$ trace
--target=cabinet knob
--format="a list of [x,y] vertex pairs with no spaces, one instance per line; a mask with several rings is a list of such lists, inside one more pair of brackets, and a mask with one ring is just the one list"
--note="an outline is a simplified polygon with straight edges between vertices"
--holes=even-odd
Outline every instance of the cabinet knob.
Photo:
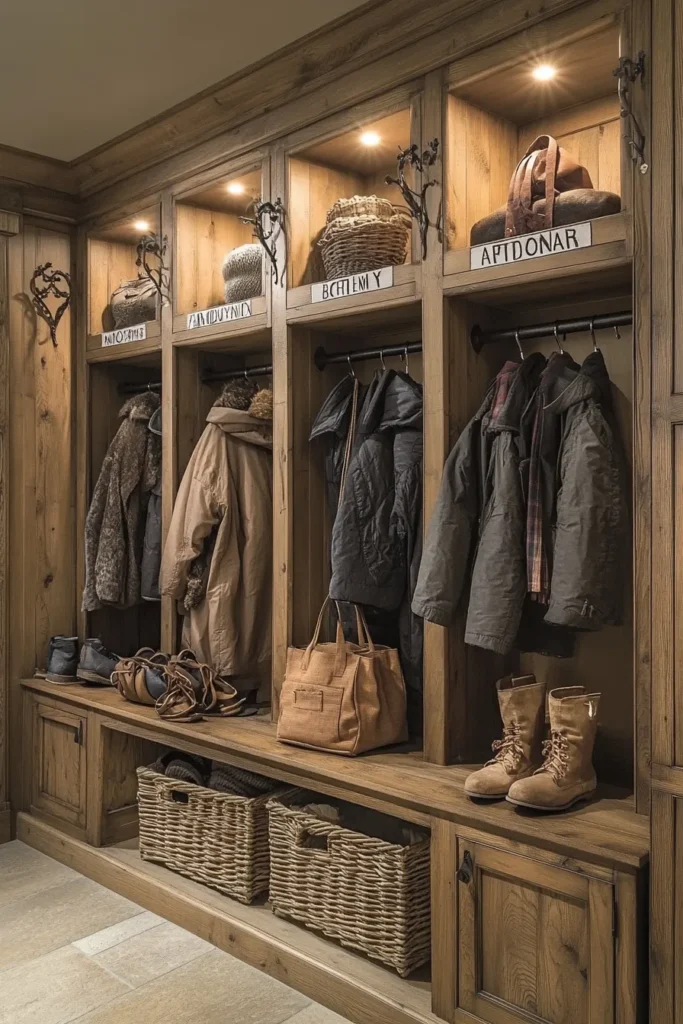
[[472,878],[474,869],[474,865],[472,857],[469,851],[465,851],[462,861],[457,873],[457,877],[459,881],[468,885]]

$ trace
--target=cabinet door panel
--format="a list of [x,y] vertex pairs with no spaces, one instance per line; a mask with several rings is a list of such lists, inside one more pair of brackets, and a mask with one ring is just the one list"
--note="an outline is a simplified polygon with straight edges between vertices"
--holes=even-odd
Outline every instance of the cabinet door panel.
[[525,1022],[547,1022],[551,1024],[607,1024],[614,1019],[614,942],[612,932],[613,887],[609,883],[476,844],[460,842],[459,858],[471,857],[473,868],[470,880],[458,882],[459,923],[459,1008],[490,1024],[521,1024]]
[[86,718],[36,702],[34,706],[33,734],[34,744],[32,805],[36,808],[79,827],[85,827],[86,794],[85,744]]

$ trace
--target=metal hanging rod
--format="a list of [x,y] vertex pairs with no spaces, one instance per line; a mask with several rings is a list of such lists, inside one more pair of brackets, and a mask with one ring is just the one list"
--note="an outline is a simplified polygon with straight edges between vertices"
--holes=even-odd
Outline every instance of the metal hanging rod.
[[140,394],[146,391],[161,392],[162,388],[161,382],[126,382],[118,385],[117,390],[119,394],[128,395]]
[[403,345],[392,345],[379,348],[365,349],[329,354],[323,347],[319,347],[314,354],[314,361],[317,368],[322,371],[330,364],[343,364],[353,361],[363,361],[393,357],[399,357],[403,358],[408,354],[422,353],[422,342],[415,342]]
[[513,341],[537,340],[548,337],[601,330],[632,325],[632,311],[623,312],[598,315],[594,317],[582,317],[538,325],[524,326],[514,329],[508,329],[497,331],[483,331],[477,324],[471,329],[471,345],[478,354],[484,345],[504,341]]
[[201,376],[202,383],[223,382],[240,378],[247,378],[259,376],[271,376],[273,372],[272,364],[264,365],[239,369],[222,371],[218,370],[214,371],[208,371]]

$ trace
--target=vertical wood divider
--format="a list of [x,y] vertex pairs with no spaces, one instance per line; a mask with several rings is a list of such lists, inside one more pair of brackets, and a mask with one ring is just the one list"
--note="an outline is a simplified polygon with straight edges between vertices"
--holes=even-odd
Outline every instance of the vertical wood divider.
[[[424,529],[428,526],[438,493],[444,463],[448,452],[449,375],[445,304],[443,293],[443,245],[441,233],[431,225],[427,255],[422,264],[421,283],[424,392]],[[453,757],[451,733],[452,708],[448,666],[448,630],[425,621],[424,652],[424,758],[433,763],[446,765]],[[438,216],[442,217],[443,173],[444,78],[442,69],[426,75],[422,116],[422,144],[436,137],[440,140],[439,159],[430,172],[439,184],[429,189],[427,194],[430,223],[436,225]]]
[[[161,304],[160,316],[161,320],[162,442],[162,550],[169,529],[178,482],[178,441],[177,430],[178,422],[179,384],[175,354],[173,346],[173,291],[175,282],[172,276],[170,283],[170,302]],[[177,652],[179,642],[175,601],[168,597],[161,597],[161,650],[173,653]],[[175,254],[174,225],[174,206],[172,193],[168,189],[161,196],[161,234],[168,237],[168,252]],[[175,269],[174,255],[170,264]]]
[[[292,354],[291,335],[287,323],[287,273],[284,282],[277,285],[270,279],[271,299],[273,387],[273,607],[272,632],[272,718],[277,721],[280,684],[284,676],[287,650],[292,634],[293,606],[293,485],[292,466],[293,444],[292,395]],[[285,237],[281,236],[278,243],[278,265],[284,268],[291,227],[291,212],[288,208],[287,171],[284,146],[278,145],[273,148],[271,159],[271,177],[272,197],[282,197],[286,211],[286,226]]]
[[[649,782],[651,738],[652,632],[651,580],[652,566],[652,446],[651,419],[652,413],[651,322],[651,256],[650,229],[652,173],[644,175],[634,171],[625,140],[622,140],[622,180],[630,175],[629,194],[633,211],[633,298],[634,308],[633,340],[634,422],[633,453],[633,540],[634,704],[634,786],[637,812],[647,814],[649,810],[650,790]],[[632,11],[628,43],[631,57],[642,50],[651,54],[650,12],[648,0],[637,0]],[[650,107],[651,79],[647,77],[634,91],[634,103],[639,123],[643,125],[647,140],[651,140]]]
[[10,837],[9,792],[9,688],[8,643],[8,503],[9,445],[11,440],[8,436],[9,414],[9,276],[8,237],[19,233],[21,218],[15,214],[0,210],[0,843],[7,841]]
[[82,609],[82,597],[85,578],[85,562],[84,535],[90,489],[89,431],[90,376],[86,360],[86,350],[88,323],[88,282],[87,267],[88,243],[86,226],[78,228],[76,240],[76,275],[74,279],[76,294],[75,364],[76,408],[76,429],[75,433],[76,465],[76,610],[77,634],[82,640],[87,634],[87,615]]

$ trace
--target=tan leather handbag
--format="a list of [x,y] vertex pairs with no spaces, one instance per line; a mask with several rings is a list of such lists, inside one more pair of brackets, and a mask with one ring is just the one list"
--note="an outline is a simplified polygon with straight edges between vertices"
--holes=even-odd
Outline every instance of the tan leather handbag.
[[359,641],[358,645],[347,642],[344,637],[339,606],[337,606],[337,630],[335,643],[318,643],[328,598],[321,609],[312,641],[307,648],[289,648],[285,679],[281,690],[277,736],[280,741],[350,756],[408,740],[405,685],[397,650],[373,644],[362,609],[355,605]]

